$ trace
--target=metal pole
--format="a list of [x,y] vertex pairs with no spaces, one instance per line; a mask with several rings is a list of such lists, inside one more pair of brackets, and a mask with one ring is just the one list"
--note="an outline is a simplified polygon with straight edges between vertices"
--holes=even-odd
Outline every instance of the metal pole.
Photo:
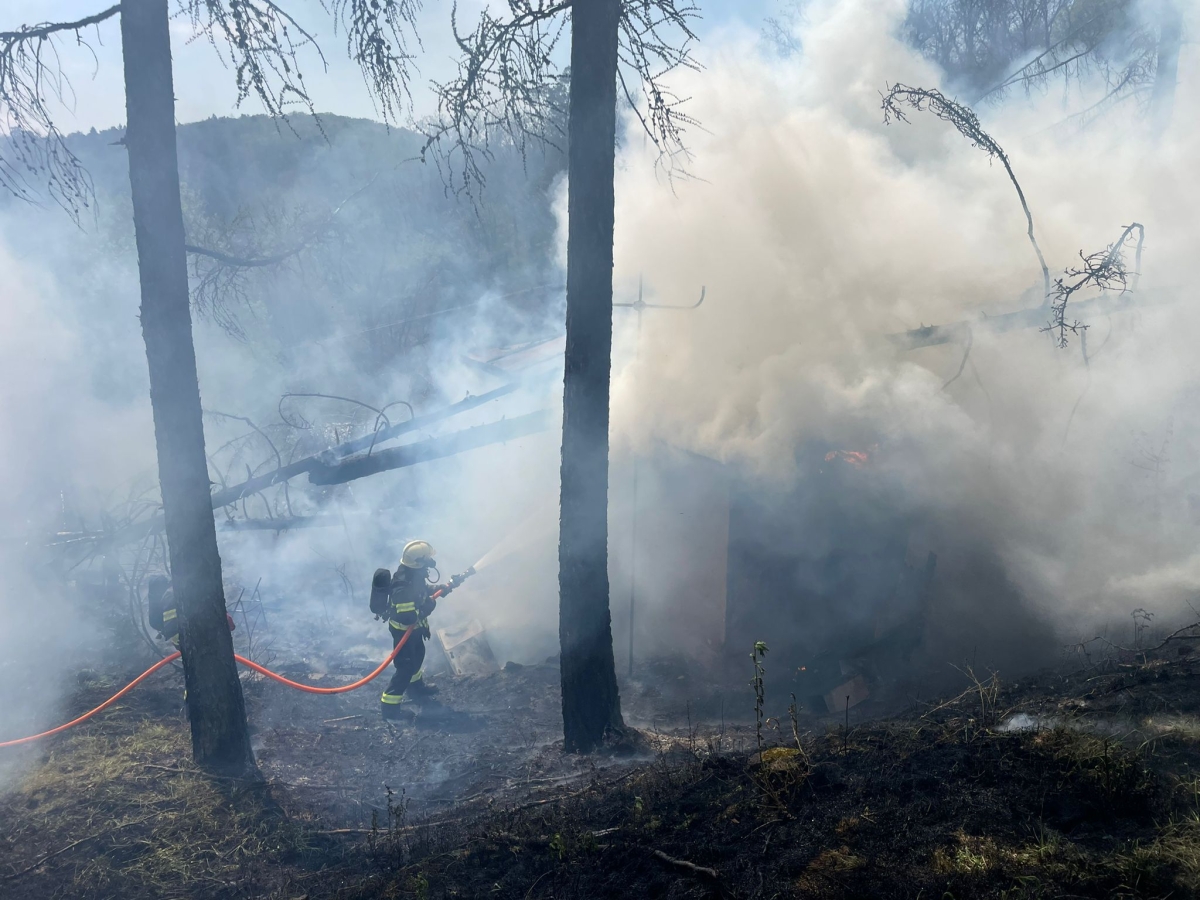
[[[631,523],[630,581],[629,594],[628,675],[632,679],[634,664],[634,635],[636,604],[636,594],[638,503],[639,465],[638,456],[635,451],[633,455],[633,485]],[[613,306],[636,309],[637,315],[635,350],[635,374],[637,364],[640,360],[640,351],[642,328],[642,314],[645,309],[664,309],[689,310],[697,308],[704,302],[706,295],[706,288],[702,286],[700,297],[695,304],[685,305],[649,304],[644,301],[643,290],[643,279],[639,277],[638,299],[631,303],[614,303]]]
[[[631,519],[631,539],[629,603],[628,676],[632,679],[634,664],[634,638],[636,595],[637,550],[639,459],[635,451],[633,457],[633,481]],[[640,360],[640,350],[643,307],[638,305],[635,346],[635,376],[636,366]],[[641,285],[639,281],[639,304],[641,301]]]

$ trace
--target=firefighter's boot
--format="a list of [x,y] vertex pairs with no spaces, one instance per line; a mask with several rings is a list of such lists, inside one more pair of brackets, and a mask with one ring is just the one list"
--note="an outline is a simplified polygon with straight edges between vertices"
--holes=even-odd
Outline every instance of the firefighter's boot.
[[397,700],[391,701],[385,699],[381,701],[381,716],[386,721],[400,722],[409,721],[414,717],[415,712],[407,698],[402,697]]
[[394,680],[383,693],[381,697],[381,713],[383,720],[396,721],[410,719],[414,714],[411,703],[406,695],[406,691],[402,687],[398,690]]
[[415,700],[427,699],[438,693],[439,690],[436,685],[429,684],[424,678],[423,670],[414,675],[405,694]]

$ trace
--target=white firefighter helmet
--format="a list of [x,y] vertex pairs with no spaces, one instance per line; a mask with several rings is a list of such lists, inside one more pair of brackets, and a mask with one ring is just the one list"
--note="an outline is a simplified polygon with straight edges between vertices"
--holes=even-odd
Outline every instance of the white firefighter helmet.
[[414,540],[406,544],[402,551],[401,566],[415,569],[432,567],[434,564],[435,550],[428,542],[421,540]]

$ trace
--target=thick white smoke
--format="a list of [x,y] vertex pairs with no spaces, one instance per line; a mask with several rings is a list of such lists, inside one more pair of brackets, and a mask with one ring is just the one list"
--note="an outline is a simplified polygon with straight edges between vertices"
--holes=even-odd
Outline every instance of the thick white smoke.
[[[1049,127],[1064,117],[1060,91],[980,111],[986,128],[1007,151],[1031,206],[1053,275],[1116,240],[1123,226],[1139,220],[1147,234],[1137,310],[1089,321],[1087,366],[1076,335],[1064,351],[1035,328],[996,335],[984,328],[984,317],[1040,303],[1041,279],[1015,192],[1005,173],[942,121],[914,112],[909,123],[882,124],[881,93],[896,82],[939,88],[938,73],[897,38],[903,3],[855,0],[810,7],[802,36],[803,56],[785,62],[765,53],[751,36],[733,34],[707,46],[706,69],[682,77],[678,93],[692,98],[688,111],[704,124],[689,135],[695,179],[666,188],[643,141],[629,140],[618,168],[616,270],[628,289],[640,272],[664,303],[688,302],[703,283],[710,298],[696,313],[646,315],[640,362],[623,367],[614,385],[614,442],[646,449],[658,440],[705,455],[783,488],[796,474],[796,451],[805,440],[822,439],[851,450],[881,444],[877,465],[904,483],[906,503],[924,517],[946,573],[980,550],[996,559],[1029,603],[1067,633],[1078,634],[1102,617],[1125,616],[1136,606],[1174,613],[1200,582],[1193,509],[1200,417],[1192,346],[1200,319],[1191,288],[1200,182],[1188,162],[1200,153],[1195,63],[1184,54],[1173,126],[1160,140],[1131,105],[1085,130]],[[979,323],[963,375],[943,389],[961,365],[962,344],[900,353],[882,337],[889,332],[966,320]],[[957,567],[962,605],[976,604],[966,563]]]
[[[103,321],[81,328],[78,306],[63,282],[17,256],[0,235],[0,306],[5,324],[0,330],[0,568],[0,679],[6,698],[0,705],[0,731],[6,738],[56,724],[62,712],[56,702],[63,683],[96,659],[108,641],[99,602],[90,610],[68,602],[63,584],[74,576],[62,570],[42,547],[56,530],[79,528],[77,522],[62,516],[104,498],[115,503],[129,487],[129,477],[145,467],[154,444],[138,442],[149,434],[149,410],[139,403],[127,403],[113,386],[121,381],[121,359],[110,359],[106,368],[95,365],[106,354]],[[22,755],[9,749],[0,758],[0,780]],[[103,294],[102,277],[97,278],[97,294]],[[111,304],[110,315],[119,313],[119,304]]]

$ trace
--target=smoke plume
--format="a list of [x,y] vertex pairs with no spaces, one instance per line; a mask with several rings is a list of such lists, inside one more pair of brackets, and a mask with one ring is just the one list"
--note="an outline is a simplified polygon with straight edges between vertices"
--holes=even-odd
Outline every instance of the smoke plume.
[[[1200,184],[1185,163],[1200,151],[1194,63],[1182,66],[1174,124],[1160,140],[1132,105],[1083,130],[1066,122],[1060,93],[1012,97],[1004,106],[980,109],[984,126],[1005,148],[1032,209],[1053,276],[1110,244],[1133,220],[1144,224],[1147,236],[1140,280],[1129,311],[1089,319],[1086,337],[1069,333],[1065,350],[1036,328],[994,334],[986,318],[1041,303],[1041,278],[1016,194],[1003,169],[930,114],[912,113],[910,123],[883,124],[880,94],[897,82],[938,88],[940,75],[895,36],[904,5],[859,0],[809,7],[797,57],[782,61],[742,33],[709,44],[706,70],[685,76],[679,90],[704,128],[691,132],[691,179],[665,185],[651,148],[630,139],[619,163],[616,267],[628,290],[640,274],[664,303],[686,302],[703,283],[710,300],[693,314],[646,314],[639,361],[623,367],[613,389],[616,443],[644,451],[661,441],[720,461],[750,479],[783,487],[803,476],[799,450],[816,439],[849,451],[874,448],[875,468],[902,489],[894,501],[924,525],[924,543],[939,553],[946,608],[975,626],[960,646],[983,645],[1018,616],[1029,633],[1007,635],[1014,652],[1037,631],[1041,651],[1140,607],[1173,616],[1200,585],[1196,510],[1197,384],[1191,346],[1198,322],[1190,285]],[[973,339],[965,364],[963,342],[903,353],[884,336],[924,325],[971,322]],[[1076,109],[1104,87],[1085,83],[1070,91]],[[780,537],[799,544],[822,539],[809,533]]]

